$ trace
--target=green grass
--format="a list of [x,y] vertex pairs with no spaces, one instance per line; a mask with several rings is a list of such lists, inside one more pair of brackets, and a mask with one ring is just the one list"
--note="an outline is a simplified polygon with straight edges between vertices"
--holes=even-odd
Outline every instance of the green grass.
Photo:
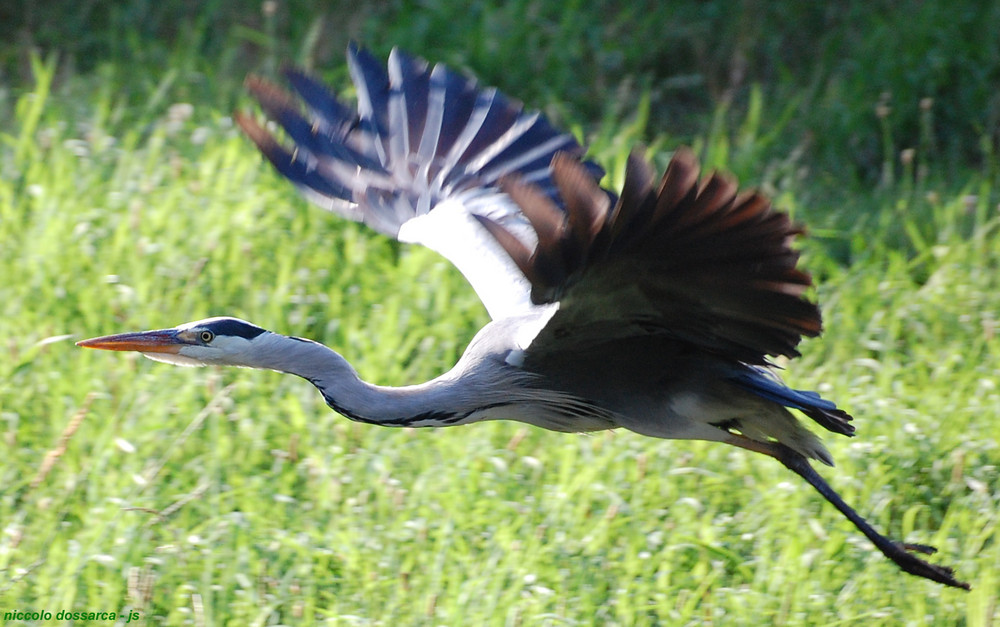
[[[391,430],[351,423],[328,410],[308,382],[271,372],[173,368],[134,356],[77,349],[72,341],[105,333],[168,326],[211,315],[234,314],[280,332],[311,337],[339,349],[368,380],[397,385],[429,379],[450,367],[487,315],[455,269],[429,251],[403,247],[305,204],[268,168],[226,117],[238,97],[240,54],[249,39],[274,45],[255,57],[266,65],[283,56],[321,58],[322,43],[309,44],[310,20],[298,20],[285,41],[263,26],[211,40],[216,17],[203,19],[171,43],[143,42],[141,29],[91,37],[113,51],[76,73],[51,57],[24,56],[24,79],[0,89],[0,398],[0,521],[0,610],[139,611],[145,624],[527,625],[780,624],[964,624],[979,627],[1000,624],[1000,217],[988,117],[966,121],[983,132],[982,146],[942,146],[933,135],[868,118],[880,89],[821,53],[815,71],[836,78],[812,90],[775,79],[732,101],[694,112],[689,140],[715,165],[734,170],[811,226],[803,263],[817,276],[827,329],[786,372],[790,384],[820,390],[857,416],[858,438],[826,438],[839,465],[822,474],[875,525],[895,536],[940,547],[938,557],[974,586],[968,594],[901,574],[810,488],[771,460],[712,444],[660,441],[621,432],[576,437],[502,422],[441,430]],[[571,102],[589,88],[561,72],[561,60],[517,93],[580,131],[617,184],[630,144],[645,140],[661,167],[675,144],[656,104],[667,97],[650,75],[587,106],[556,106],[564,87]],[[490,73],[516,48],[492,50],[483,25],[483,48],[454,46],[438,55],[417,46],[437,33],[445,9],[428,2],[425,13],[401,4],[390,22],[393,37],[419,53]],[[600,29],[571,15],[538,34],[484,5],[464,19],[506,24],[514,40],[540,53]],[[830,126],[848,125],[814,150],[795,141],[808,106],[826,106]],[[850,171],[840,180],[825,152],[838,137]],[[900,163],[897,152],[910,145],[921,147],[914,163]],[[642,48],[621,42],[623,60],[644,58]],[[897,71],[866,57],[881,73],[904,84]],[[848,41],[855,33],[831,30],[828,42]],[[345,80],[340,60],[330,61],[333,80]],[[636,97],[631,108],[612,101],[623,92]],[[874,146],[874,158],[850,153],[858,146]],[[837,84],[850,96],[831,105]],[[357,29],[376,31],[374,16]],[[129,49],[142,64],[126,64]]]

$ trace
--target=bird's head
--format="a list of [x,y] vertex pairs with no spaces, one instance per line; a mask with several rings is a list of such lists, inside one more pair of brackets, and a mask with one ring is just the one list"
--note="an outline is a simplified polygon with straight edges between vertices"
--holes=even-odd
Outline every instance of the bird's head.
[[76,343],[82,347],[121,351],[136,351],[153,360],[185,366],[226,365],[256,367],[256,344],[266,340],[266,336],[272,335],[264,329],[245,321],[229,317],[216,317],[188,323],[169,329],[125,333],[84,340]]

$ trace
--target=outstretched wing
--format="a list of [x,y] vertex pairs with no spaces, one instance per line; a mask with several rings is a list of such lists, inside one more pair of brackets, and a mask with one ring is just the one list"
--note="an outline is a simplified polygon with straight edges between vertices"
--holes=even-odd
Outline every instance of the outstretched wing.
[[568,211],[562,211],[530,184],[514,179],[505,181],[503,188],[518,204],[538,235],[536,249],[524,245],[500,224],[482,219],[532,285],[532,300],[537,304],[559,301],[560,309],[542,333],[572,332],[576,342],[601,342],[619,337],[649,334],[665,334],[749,364],[765,364],[767,356],[795,356],[800,337],[818,335],[822,327],[818,307],[802,296],[812,283],[809,275],[795,267],[799,256],[789,243],[800,231],[785,214],[772,210],[769,200],[757,192],[738,193],[735,181],[716,173],[699,182],[699,165],[689,149],[677,150],[657,189],[650,165],[636,153],[631,154],[621,197],[615,205],[572,159],[556,156],[552,165],[554,178]]
[[[528,346],[524,356],[526,363],[559,353],[568,354],[637,338],[667,338],[732,364],[732,381],[760,396],[803,411],[831,430],[850,434],[849,416],[814,394],[788,389],[757,366],[767,365],[769,356],[798,356],[797,345],[803,336],[817,336],[821,330],[821,312],[803,295],[811,285],[811,277],[796,267],[799,256],[790,243],[801,231],[785,213],[775,212],[767,198],[756,192],[739,193],[734,180],[714,173],[699,181],[699,164],[690,149],[678,149],[657,187],[651,166],[635,152],[630,157],[622,195],[614,205],[576,162],[557,155],[552,164],[554,180],[567,209],[559,210],[546,195],[523,181],[508,179],[501,186],[518,204],[538,235],[536,248],[527,247],[500,224],[481,219],[532,285],[531,299],[537,304],[559,302],[559,308]],[[650,351],[663,344],[649,341]],[[656,364],[655,355],[640,356]]]
[[[283,73],[306,108],[304,113],[296,98],[262,79],[250,77],[246,84],[266,113],[282,127],[295,146],[286,148],[250,116],[238,114],[235,119],[280,173],[293,182],[310,200],[346,218],[366,224],[401,241],[423,244],[445,256],[466,276],[494,319],[520,313],[530,308],[529,285],[509,257],[473,216],[480,216],[498,224],[529,247],[534,245],[534,233],[514,202],[496,186],[501,177],[511,175],[533,185],[559,210],[561,203],[549,169],[554,155],[562,152],[567,160],[578,162],[583,150],[571,135],[558,132],[540,113],[524,111],[521,104],[506,98],[494,88],[478,88],[475,82],[438,64],[431,69],[427,63],[393,49],[386,69],[371,54],[352,45],[348,50],[348,65],[358,95],[357,112],[342,104],[324,85],[300,71],[289,69]],[[580,166],[584,174],[595,186],[603,172],[591,162]]]

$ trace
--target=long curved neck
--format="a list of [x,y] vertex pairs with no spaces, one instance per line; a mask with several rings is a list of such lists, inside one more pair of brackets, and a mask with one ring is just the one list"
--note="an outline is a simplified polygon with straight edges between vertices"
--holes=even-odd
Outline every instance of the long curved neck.
[[389,387],[373,385],[362,380],[352,366],[340,355],[324,345],[309,340],[268,333],[255,340],[254,349],[242,365],[255,368],[271,369],[299,376],[308,380],[316,386],[333,409],[354,420],[387,426],[448,426],[463,423],[477,407],[464,402],[469,396],[456,390],[455,381],[461,370],[459,366],[442,376],[423,384],[401,387]]

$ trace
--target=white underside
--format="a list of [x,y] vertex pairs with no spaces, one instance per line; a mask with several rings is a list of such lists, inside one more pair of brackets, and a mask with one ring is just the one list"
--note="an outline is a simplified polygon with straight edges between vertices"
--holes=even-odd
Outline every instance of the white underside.
[[[399,241],[421,244],[437,252],[453,263],[467,279],[485,306],[492,319],[496,320],[525,313],[533,308],[530,298],[530,284],[500,245],[468,211],[460,201],[451,198],[435,206],[433,211],[409,220],[401,226],[398,235]],[[518,222],[525,222],[506,211],[502,224],[532,248],[535,244],[535,234],[526,223],[519,228]],[[497,193],[496,199],[509,201],[504,195]]]

